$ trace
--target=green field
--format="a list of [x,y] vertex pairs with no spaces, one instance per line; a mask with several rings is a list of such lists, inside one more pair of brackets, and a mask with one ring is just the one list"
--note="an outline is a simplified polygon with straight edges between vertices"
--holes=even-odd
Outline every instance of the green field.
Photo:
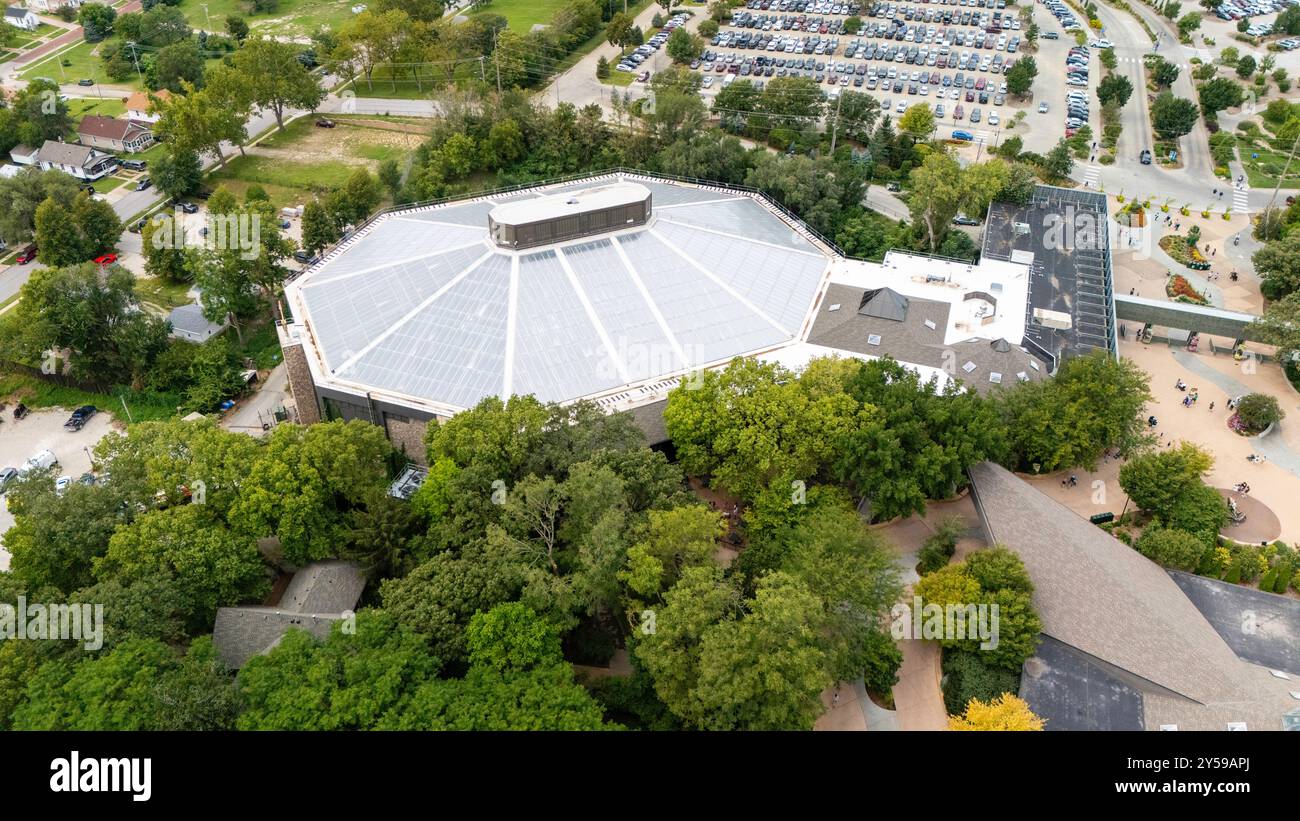
[[308,35],[320,27],[334,27],[351,17],[350,8],[357,0],[281,0],[279,7],[274,13],[249,15],[245,0],[210,0],[206,4],[206,13],[202,3],[191,0],[180,6],[190,24],[196,28],[225,33],[225,17],[235,15],[243,17],[254,32],[285,35],[289,34]]
[[[93,53],[99,44],[82,42],[73,47],[47,57],[35,63],[21,73],[22,79],[29,80],[39,77],[48,77],[59,82],[74,83],[84,78],[89,78],[99,83],[139,89],[143,88],[138,75],[134,76],[129,80],[121,82],[110,79],[104,69],[104,62]],[[62,65],[62,60],[66,60],[71,64],[66,66]]]
[[114,96],[101,98],[97,97],[75,98],[70,99],[67,103],[70,116],[77,120],[88,115],[98,115],[116,118],[122,116],[125,112],[125,103],[121,97]]
[[121,404],[125,401],[130,410],[131,419],[137,422],[142,421],[166,419],[176,415],[178,405],[183,404],[180,395],[139,393],[125,389],[111,394],[97,394],[57,385],[29,376],[17,374],[2,374],[0,378],[0,397],[23,401],[28,406],[34,408],[56,407],[73,408],[86,404],[92,404],[121,420],[127,420]]
[[155,277],[140,276],[135,279],[135,292],[141,301],[153,304],[168,310],[193,302],[188,293],[193,284],[187,282],[177,283],[163,280]]
[[536,24],[548,24],[553,16],[564,4],[558,0],[495,0],[476,13],[487,13],[500,15],[506,18],[511,29],[520,33],[527,33]]

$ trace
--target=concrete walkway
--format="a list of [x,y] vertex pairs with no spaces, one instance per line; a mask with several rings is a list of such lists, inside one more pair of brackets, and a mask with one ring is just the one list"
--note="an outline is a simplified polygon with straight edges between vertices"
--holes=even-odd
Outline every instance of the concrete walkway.
[[933,731],[946,729],[948,718],[940,687],[941,675],[941,646],[935,641],[912,639],[898,642],[903,654],[903,662],[898,672],[899,680],[893,689],[899,730],[907,731]]

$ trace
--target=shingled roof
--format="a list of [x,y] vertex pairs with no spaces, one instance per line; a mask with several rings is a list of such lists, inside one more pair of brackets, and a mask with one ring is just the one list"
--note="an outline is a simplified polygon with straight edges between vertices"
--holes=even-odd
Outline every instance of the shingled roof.
[[991,541],[1008,547],[1022,558],[1035,584],[1033,602],[1043,622],[1043,633],[1148,683],[1144,689],[1156,688],[1203,703],[1237,699],[1239,660],[1226,643],[1162,568],[997,464],[985,461],[970,468],[974,498]]
[[266,652],[279,642],[290,628],[304,629],[320,640],[327,637],[333,624],[355,608],[365,585],[365,577],[359,565],[344,561],[325,561],[307,565],[294,575],[277,606],[232,607],[220,608],[217,613],[213,633],[213,640],[219,657],[230,669],[240,669],[252,657]]

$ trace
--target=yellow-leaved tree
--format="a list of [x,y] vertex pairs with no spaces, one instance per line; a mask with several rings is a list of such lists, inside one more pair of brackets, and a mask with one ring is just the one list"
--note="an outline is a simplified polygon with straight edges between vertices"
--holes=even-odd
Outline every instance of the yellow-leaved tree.
[[1043,729],[1044,721],[1033,713],[1024,701],[1011,693],[1005,693],[986,704],[973,697],[968,704],[964,715],[950,717],[948,729],[958,731],[1039,731]]

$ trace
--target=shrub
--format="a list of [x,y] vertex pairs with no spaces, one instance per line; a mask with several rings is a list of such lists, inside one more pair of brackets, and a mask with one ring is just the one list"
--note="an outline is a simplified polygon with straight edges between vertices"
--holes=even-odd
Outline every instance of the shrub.
[[960,650],[946,650],[944,654],[942,667],[945,678],[943,689],[945,707],[950,714],[960,714],[972,697],[986,702],[1006,692],[1017,693],[1020,685],[1018,673],[986,664],[979,652]]
[[1274,423],[1281,420],[1285,415],[1276,398],[1266,394],[1252,393],[1242,398],[1237,405],[1236,411],[1247,433],[1258,433]]
[[1155,527],[1146,530],[1138,541],[1136,547],[1140,553],[1164,567],[1189,572],[1197,569],[1205,549],[1204,543],[1193,534],[1182,531]]
[[1224,581],[1234,584],[1240,583],[1241,577],[1241,566],[1239,560],[1238,561],[1234,561],[1223,578]]
[[918,554],[918,570],[923,575],[933,572],[946,565],[955,553],[955,548],[961,533],[966,527],[960,519],[953,517],[943,522],[934,534],[927,539]]

